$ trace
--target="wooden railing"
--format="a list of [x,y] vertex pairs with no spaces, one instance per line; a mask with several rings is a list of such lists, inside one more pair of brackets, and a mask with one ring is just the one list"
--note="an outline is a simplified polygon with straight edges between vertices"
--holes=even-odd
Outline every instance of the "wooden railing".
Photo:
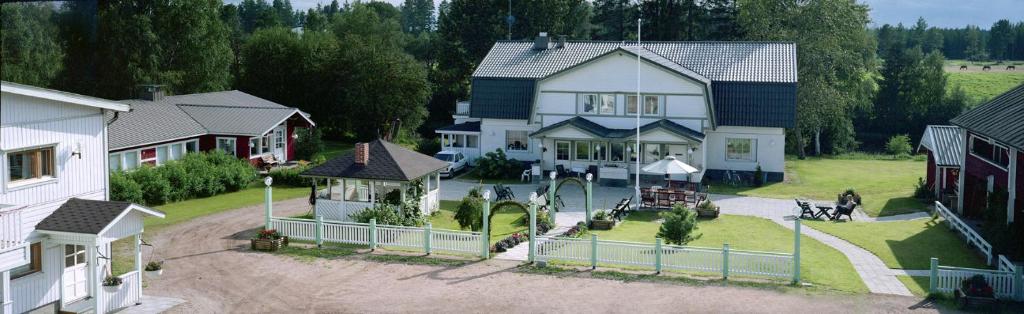
[[326,220],[321,220],[318,225],[317,220],[305,219],[272,217],[271,226],[283,235],[296,240],[318,241],[329,243],[340,243],[368,245],[372,247],[396,247],[406,249],[421,250],[428,253],[434,251],[443,251],[460,253],[479,254],[481,250],[482,236],[479,232],[471,232],[442,229],[434,229],[429,226],[415,227],[384,225]]
[[471,106],[471,103],[467,101],[460,101],[456,103],[456,109],[455,114],[458,115],[469,115]]
[[104,313],[108,313],[123,308],[134,305],[138,302],[141,296],[141,288],[139,278],[140,275],[138,271],[132,271],[119,276],[124,282],[116,291],[110,292],[103,289],[101,293],[103,300]]
[[992,245],[988,242],[980,235],[972,229],[961,219],[957,215],[953,213],[942,204],[936,201],[935,204],[935,210],[938,215],[945,219],[950,228],[958,231],[965,239],[969,244],[977,248],[986,258],[987,265],[993,265],[993,260]]
[[25,238],[22,228],[22,211],[19,207],[18,209],[0,211],[0,251],[23,245]]

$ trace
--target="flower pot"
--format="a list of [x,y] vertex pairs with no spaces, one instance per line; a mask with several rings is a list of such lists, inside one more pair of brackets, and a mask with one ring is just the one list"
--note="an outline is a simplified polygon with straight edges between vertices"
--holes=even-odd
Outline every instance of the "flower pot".
[[614,226],[616,221],[612,220],[592,220],[592,229],[597,230],[611,230]]
[[123,286],[123,282],[122,284],[114,285],[104,285],[103,288],[105,292],[111,293],[115,293],[120,290],[121,286]]
[[284,243],[284,238],[279,238],[277,239],[251,239],[251,247],[253,250],[266,251],[275,251],[281,248]]
[[161,276],[163,271],[162,269],[157,269],[159,270],[149,271],[145,271],[145,276],[148,278],[154,279],[159,277]]

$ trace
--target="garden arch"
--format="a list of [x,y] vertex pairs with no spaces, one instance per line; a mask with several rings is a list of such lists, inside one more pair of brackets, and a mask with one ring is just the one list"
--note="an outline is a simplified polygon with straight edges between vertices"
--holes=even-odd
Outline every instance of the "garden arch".
[[[588,191],[585,181],[578,178],[569,177],[563,179],[556,184],[554,196],[556,200],[558,198],[559,192],[565,184],[571,182],[578,186],[582,189],[584,196],[584,204],[585,208],[589,208],[591,198],[588,194],[592,191]],[[555,212],[559,211],[557,205],[552,199],[552,207]]]
[[[506,200],[495,203],[491,206],[489,214],[487,218],[488,224],[488,229],[493,228],[493,218],[496,213],[501,209],[505,207],[515,207],[521,209],[526,216],[528,221],[530,216],[529,206],[526,204],[518,202],[514,200]],[[491,230],[487,230],[488,234],[490,234]]]

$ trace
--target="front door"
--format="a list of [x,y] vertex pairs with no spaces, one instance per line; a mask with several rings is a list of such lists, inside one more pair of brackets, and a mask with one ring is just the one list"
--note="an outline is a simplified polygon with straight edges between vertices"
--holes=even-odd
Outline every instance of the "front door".
[[277,160],[283,161],[287,160],[286,154],[287,138],[286,125],[281,125],[273,129],[273,133],[271,139],[272,145],[272,152]]
[[85,298],[87,295],[87,287],[88,283],[87,276],[87,261],[86,257],[85,246],[79,245],[65,245],[64,254],[65,268],[63,274],[63,294],[62,298],[66,304],[78,300]]
[[568,171],[570,166],[571,150],[571,142],[567,141],[556,141],[555,144],[554,160],[554,164],[563,166],[566,171]]

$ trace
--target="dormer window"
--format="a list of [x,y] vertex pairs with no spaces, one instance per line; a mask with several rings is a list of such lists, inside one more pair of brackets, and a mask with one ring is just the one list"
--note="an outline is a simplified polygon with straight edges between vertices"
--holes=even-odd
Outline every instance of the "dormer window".
[[17,184],[30,182],[34,180],[45,179],[54,177],[55,162],[54,155],[54,147],[51,146],[12,152],[8,152],[8,182],[11,184]]

